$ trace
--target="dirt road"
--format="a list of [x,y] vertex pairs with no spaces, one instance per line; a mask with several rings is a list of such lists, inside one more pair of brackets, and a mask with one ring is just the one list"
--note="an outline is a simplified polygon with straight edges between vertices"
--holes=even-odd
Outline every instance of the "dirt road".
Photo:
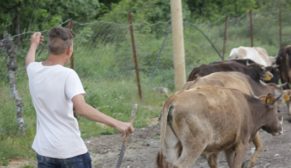
[[[146,128],[136,129],[135,133],[130,137],[124,159],[122,163],[122,168],[155,168],[155,161],[156,155],[159,149],[159,125],[156,120],[156,124],[153,125]],[[291,168],[291,123],[285,120],[284,123],[284,134],[276,137],[274,137],[262,131],[261,130],[261,134],[263,141],[264,145],[264,149],[257,161],[255,168]],[[93,168],[115,168],[116,163],[118,159],[118,155],[121,147],[122,139],[120,135],[105,135],[94,138],[88,139],[87,138],[86,142],[90,151],[93,162]],[[13,161],[9,166],[0,166],[2,168],[22,168],[26,165],[35,165],[35,161],[20,161]],[[209,168],[206,162],[207,161],[200,157],[193,168]],[[219,160],[219,168],[228,168],[223,155],[221,153]],[[247,157],[250,155],[251,151],[249,149]]]

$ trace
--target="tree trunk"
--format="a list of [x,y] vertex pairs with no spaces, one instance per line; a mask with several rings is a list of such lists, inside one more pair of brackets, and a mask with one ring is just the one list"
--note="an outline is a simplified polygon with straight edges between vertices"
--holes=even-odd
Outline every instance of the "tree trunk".
[[17,89],[16,82],[16,72],[17,68],[16,55],[16,47],[14,44],[10,35],[5,35],[5,38],[3,43],[3,47],[5,48],[7,55],[7,61],[8,77],[10,88],[11,93],[13,98],[14,98],[16,106],[16,118],[18,126],[18,128],[21,134],[24,134],[25,132],[25,126],[23,116],[23,104],[22,99],[19,94]]

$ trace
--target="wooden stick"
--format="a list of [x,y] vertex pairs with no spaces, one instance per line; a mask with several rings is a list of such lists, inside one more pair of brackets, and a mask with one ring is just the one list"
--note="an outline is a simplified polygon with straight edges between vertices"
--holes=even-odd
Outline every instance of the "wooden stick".
[[[128,136],[125,136],[122,143],[121,148],[119,155],[118,162],[117,160],[116,168],[120,168],[125,154],[127,142]],[[135,119],[138,107],[138,104],[133,104],[132,110],[131,112],[131,116],[130,121],[133,125],[133,123]]]

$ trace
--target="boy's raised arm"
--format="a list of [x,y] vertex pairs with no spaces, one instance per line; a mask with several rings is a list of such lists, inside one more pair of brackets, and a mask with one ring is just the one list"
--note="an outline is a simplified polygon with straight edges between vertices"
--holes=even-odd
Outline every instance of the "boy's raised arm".
[[27,67],[30,63],[35,61],[35,59],[36,51],[39,45],[43,40],[43,37],[40,32],[35,32],[31,37],[31,42],[30,47],[26,56],[25,60],[25,64]]

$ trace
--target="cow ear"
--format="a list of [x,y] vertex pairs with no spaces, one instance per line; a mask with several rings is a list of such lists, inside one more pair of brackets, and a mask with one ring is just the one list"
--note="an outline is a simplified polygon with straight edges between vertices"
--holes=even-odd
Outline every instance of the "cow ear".
[[263,75],[263,81],[268,81],[272,80],[273,76],[271,72],[267,71],[265,71]]
[[283,98],[285,102],[289,102],[290,101],[290,97],[289,96],[284,94],[283,97]]
[[286,101],[286,103],[290,101],[290,97],[291,97],[289,93],[291,91],[287,90],[284,90],[283,93],[283,99],[285,103]]
[[268,94],[265,96],[261,96],[260,99],[264,104],[269,105],[273,105],[274,104],[276,100],[274,96],[272,94]]

